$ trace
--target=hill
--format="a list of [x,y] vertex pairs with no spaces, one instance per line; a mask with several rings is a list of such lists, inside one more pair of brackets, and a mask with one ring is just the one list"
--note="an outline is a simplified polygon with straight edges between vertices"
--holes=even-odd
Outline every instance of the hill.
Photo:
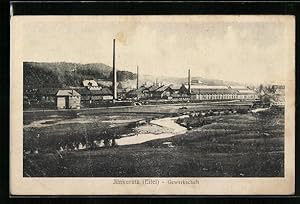
[[[45,87],[55,87],[59,88],[71,86],[81,86],[82,81],[86,79],[95,79],[112,80],[112,67],[102,63],[96,63],[82,64],[78,63],[56,62],[23,62],[24,89],[40,88]],[[139,83],[140,85],[144,83],[152,84],[156,81],[161,82],[165,84],[180,84],[187,83],[187,77],[183,76],[184,77],[161,76],[157,77],[149,75],[141,75],[139,78],[140,82]],[[135,87],[136,81],[136,74],[128,71],[117,70],[117,79],[124,84],[130,84],[130,87]],[[192,77],[192,80],[197,80],[201,81],[203,85],[240,85],[239,83],[220,80],[211,79],[207,79],[202,77]]]
[[[76,86],[80,86],[82,81],[86,79],[95,79],[112,80],[112,67],[102,63],[98,63],[82,64],[78,63],[56,62],[52,63],[40,62],[24,62],[23,65],[24,87],[26,89],[46,87],[57,87]],[[118,81],[132,80],[136,79],[136,74],[126,71],[117,71],[117,75]]]
[[[153,82],[158,81],[156,82],[161,82],[167,84],[175,84],[179,85],[185,83],[189,82],[188,81],[187,77],[177,77],[165,76],[161,76],[157,77],[149,75],[142,75],[144,76],[140,76],[140,78],[141,84],[146,83]],[[239,85],[243,85],[240,83],[234,82],[221,80],[215,79],[209,79],[201,77],[193,77],[190,79],[194,80],[198,80],[204,85],[209,85],[213,86],[214,85],[220,86]]]

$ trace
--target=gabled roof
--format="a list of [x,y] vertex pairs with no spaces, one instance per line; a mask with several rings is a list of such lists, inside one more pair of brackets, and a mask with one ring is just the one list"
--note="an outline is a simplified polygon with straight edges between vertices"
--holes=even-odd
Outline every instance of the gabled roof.
[[82,82],[84,84],[82,85],[86,87],[87,86],[98,86],[97,82],[94,80],[85,80]]
[[102,89],[101,90],[103,95],[112,95],[113,94],[111,90],[108,88],[104,88]]
[[164,85],[155,90],[155,92],[163,92],[169,88],[170,88],[170,86]]
[[77,91],[73,90],[58,90],[57,94],[55,95],[58,96],[80,96],[80,95]]
[[100,90],[90,90],[92,96],[93,95],[112,95],[112,91],[108,88],[103,88]]
[[162,86],[157,85],[153,85],[149,87],[149,91],[151,92],[155,91]]
[[85,87],[81,87],[83,88],[76,88],[75,90],[81,95],[90,95],[90,91]]
[[132,90],[127,93],[129,96],[134,96],[140,94],[142,94],[144,90],[149,89],[146,87],[142,86],[137,89]]

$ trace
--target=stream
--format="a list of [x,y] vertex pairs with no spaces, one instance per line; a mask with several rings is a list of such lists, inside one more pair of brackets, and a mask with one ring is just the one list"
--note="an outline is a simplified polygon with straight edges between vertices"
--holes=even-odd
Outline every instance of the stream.
[[170,117],[152,120],[150,123],[151,124],[170,129],[171,131],[167,133],[163,133],[155,134],[152,133],[138,134],[131,136],[122,135],[123,137],[119,139],[116,139],[116,144],[120,146],[127,145],[140,144],[148,141],[172,137],[176,135],[185,133],[187,130],[186,128],[181,126],[175,122],[178,118],[180,118],[189,117],[186,115],[178,117]]

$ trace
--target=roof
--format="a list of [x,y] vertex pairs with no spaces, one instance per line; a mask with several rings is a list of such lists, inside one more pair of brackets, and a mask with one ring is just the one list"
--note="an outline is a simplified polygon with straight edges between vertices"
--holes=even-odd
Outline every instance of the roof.
[[194,94],[231,94],[235,93],[235,91],[228,89],[191,89],[191,93]]
[[126,93],[127,92],[126,89],[117,89],[117,92],[120,93]]
[[97,82],[94,80],[85,80],[82,82],[84,84],[82,85],[86,87],[87,86],[98,86]]
[[103,88],[99,86],[96,87],[88,87],[89,90],[101,90]]
[[155,91],[162,86],[157,85],[153,85],[149,87],[149,91],[151,92]]
[[92,96],[93,95],[112,95],[112,91],[108,88],[103,88],[100,90],[90,90]]
[[90,95],[90,91],[85,87],[81,87],[83,88],[76,88],[75,90],[81,95]]
[[248,88],[244,86],[228,86],[232,89],[239,90],[248,90]]
[[132,90],[127,93],[127,94],[132,96],[140,94],[142,94],[145,89],[147,89],[147,87],[142,86],[137,89]]
[[155,90],[155,92],[163,92],[169,88],[171,88],[169,86],[165,85],[162,86]]
[[77,91],[73,90],[58,90],[57,94],[55,95],[58,96],[80,96],[80,95]]
[[213,90],[222,89],[226,90],[229,88],[226,86],[216,86],[202,85],[196,85],[192,84],[191,87],[191,89],[215,89]]
[[100,86],[108,87],[112,86],[112,81],[98,79],[97,82],[99,85]]
[[194,84],[200,84],[204,83],[200,80],[196,79],[195,80],[191,80],[191,83]]
[[38,88],[37,94],[42,95],[51,95],[55,96],[59,89],[60,88],[40,88],[39,90]]
[[[221,86],[209,85],[195,84],[191,84],[191,89],[211,89],[215,90],[219,89],[222,90],[226,90],[229,88],[226,86]],[[188,84],[183,84],[183,85],[187,90],[188,88]]]
[[255,91],[250,89],[245,89],[247,90],[238,90],[238,94],[256,94],[256,92]]
[[182,84],[180,85],[176,84],[172,84],[171,83],[170,88],[174,90],[179,90],[183,85]]

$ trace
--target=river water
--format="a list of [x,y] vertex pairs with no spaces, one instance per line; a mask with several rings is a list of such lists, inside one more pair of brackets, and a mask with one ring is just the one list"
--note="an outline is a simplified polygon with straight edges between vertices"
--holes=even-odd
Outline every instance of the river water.
[[116,140],[117,145],[121,146],[123,145],[127,145],[140,144],[149,141],[153,140],[166,138],[173,137],[173,136],[185,133],[187,130],[186,128],[181,126],[175,122],[178,118],[189,117],[186,115],[178,117],[170,117],[152,120],[150,123],[151,124],[170,129],[170,132],[166,133],[155,134],[151,133],[137,134],[130,136],[123,135],[124,137],[117,139]]

